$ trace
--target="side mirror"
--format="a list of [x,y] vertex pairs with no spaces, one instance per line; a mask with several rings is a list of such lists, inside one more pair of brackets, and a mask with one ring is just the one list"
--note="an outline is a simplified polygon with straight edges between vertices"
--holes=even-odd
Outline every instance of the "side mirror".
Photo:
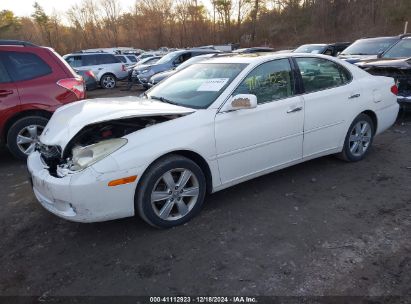
[[251,94],[239,94],[232,97],[231,98],[224,106],[222,110],[222,112],[234,111],[242,109],[252,109],[257,107],[257,98],[255,95]]

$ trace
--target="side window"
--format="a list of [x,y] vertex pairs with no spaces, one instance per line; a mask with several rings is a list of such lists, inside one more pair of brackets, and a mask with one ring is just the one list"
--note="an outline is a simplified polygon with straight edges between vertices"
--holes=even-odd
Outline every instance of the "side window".
[[180,64],[187,60],[191,57],[191,53],[186,53],[179,55],[173,62],[173,64],[179,65]]
[[331,48],[327,48],[325,52],[324,51],[324,55],[333,56],[333,50]]
[[65,59],[68,64],[73,68],[80,67],[83,65],[82,62],[82,57],[80,56],[70,56]]
[[6,83],[11,82],[10,76],[9,75],[4,64],[3,63],[2,52],[0,52],[0,83]]
[[259,104],[285,98],[294,95],[294,87],[291,69],[288,59],[279,59],[262,64],[249,73],[249,74],[234,91],[233,95],[240,94],[253,94],[257,96],[257,102]]
[[186,53],[182,55],[183,58],[182,59],[183,61],[181,62],[183,62],[191,58],[192,57],[192,53],[188,52],[190,53]]
[[351,74],[343,67],[338,64],[326,59],[318,58],[296,58],[297,63],[299,67],[302,78],[305,91],[307,93],[318,91],[343,85],[351,81]]
[[125,63],[127,63],[127,59],[123,56],[114,56],[117,58],[122,62]]
[[21,81],[28,80],[36,78],[50,74],[52,70],[49,65],[38,56],[32,53],[18,52],[5,52],[4,55],[5,60],[4,62],[10,74],[11,78],[15,81]]
[[134,62],[138,62],[137,61],[136,57],[132,56],[127,56],[127,57],[130,61],[136,63]]
[[83,66],[92,66],[102,64],[101,61],[101,60],[98,55],[87,55],[83,56]]
[[113,55],[109,54],[102,54],[98,56],[99,58],[99,64],[105,64],[120,63],[121,61]]

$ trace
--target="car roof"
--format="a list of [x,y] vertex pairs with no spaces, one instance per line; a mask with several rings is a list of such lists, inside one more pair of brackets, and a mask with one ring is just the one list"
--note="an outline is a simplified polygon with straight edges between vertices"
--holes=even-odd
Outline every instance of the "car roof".
[[245,54],[235,54],[220,56],[213,57],[207,60],[206,63],[236,63],[255,64],[262,63],[266,61],[291,57],[314,57],[323,58],[329,60],[333,60],[333,58],[329,56],[321,55],[323,54],[291,53],[249,53]]
[[366,37],[358,39],[357,41],[360,40],[377,40],[394,39],[401,39],[401,36],[385,36],[383,37]]
[[300,46],[310,46],[308,45],[315,46],[326,46],[330,44],[320,43],[312,43],[310,44],[304,44]]
[[20,40],[16,40],[0,39],[0,46],[27,46],[36,47],[38,46],[30,42]]

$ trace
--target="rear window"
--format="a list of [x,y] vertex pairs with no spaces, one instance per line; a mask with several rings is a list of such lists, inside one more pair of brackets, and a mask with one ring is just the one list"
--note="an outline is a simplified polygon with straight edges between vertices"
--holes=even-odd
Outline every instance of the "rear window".
[[33,79],[47,75],[52,73],[52,70],[50,66],[38,56],[36,54],[23,52],[4,52],[3,57],[4,63],[11,77],[15,81],[21,81]]

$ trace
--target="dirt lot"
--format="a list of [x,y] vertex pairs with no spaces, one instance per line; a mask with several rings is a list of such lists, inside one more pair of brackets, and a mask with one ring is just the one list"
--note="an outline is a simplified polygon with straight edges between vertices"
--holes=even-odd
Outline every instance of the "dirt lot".
[[[375,140],[374,147],[366,160],[358,163],[345,163],[333,157],[324,157],[268,175],[209,196],[202,213],[188,224],[169,230],[157,230],[134,218],[94,224],[78,224],[59,219],[42,208],[35,200],[26,177],[25,163],[14,160],[4,148],[0,148],[0,236],[0,295],[183,295],[407,295],[411,295],[411,114],[400,119],[396,125]],[[110,96],[137,94],[137,88],[130,92],[111,91]],[[90,93],[90,97],[107,93],[100,90]]]

